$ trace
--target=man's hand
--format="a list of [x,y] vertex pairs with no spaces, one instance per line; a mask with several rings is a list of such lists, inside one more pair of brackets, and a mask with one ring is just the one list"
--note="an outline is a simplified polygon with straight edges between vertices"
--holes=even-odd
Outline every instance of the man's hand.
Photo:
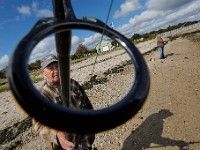
[[66,150],[73,150],[75,146],[72,142],[68,141],[65,136],[66,136],[66,133],[64,132],[59,131],[57,134],[57,137],[59,141],[62,148]]

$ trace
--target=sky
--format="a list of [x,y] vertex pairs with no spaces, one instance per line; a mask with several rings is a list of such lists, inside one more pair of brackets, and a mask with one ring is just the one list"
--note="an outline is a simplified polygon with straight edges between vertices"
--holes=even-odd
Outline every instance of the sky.
[[[170,25],[175,25],[182,22],[192,21],[196,21],[200,20],[200,0],[112,0],[102,0],[72,0],[74,11],[77,17],[87,16],[88,17],[97,18],[110,25],[113,21],[114,29],[129,38],[136,33],[142,34],[148,32],[168,27]],[[51,0],[0,0],[0,69],[8,65],[9,59],[12,55],[17,45],[22,39],[31,29],[38,20],[47,17],[53,17],[52,2]],[[72,30],[72,46],[71,55],[75,52],[77,45],[81,43],[90,48],[96,44],[102,35],[98,33],[87,31],[76,31]],[[50,53],[55,53],[55,44],[53,35],[50,35],[38,43],[31,53],[30,61],[32,62]],[[108,14],[110,6],[112,6],[109,14]]]

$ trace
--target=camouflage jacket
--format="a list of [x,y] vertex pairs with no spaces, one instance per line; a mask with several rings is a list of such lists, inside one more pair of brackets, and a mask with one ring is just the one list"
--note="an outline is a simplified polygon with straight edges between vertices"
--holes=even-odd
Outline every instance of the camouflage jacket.
[[[69,107],[71,108],[78,109],[93,109],[92,105],[89,100],[85,92],[79,84],[78,82],[72,79],[71,80],[71,99],[69,103]],[[55,130],[48,127],[33,119],[33,128],[36,132],[37,134],[41,136],[46,140],[48,145],[48,149],[59,150],[57,149],[62,149],[59,145],[59,143],[56,135],[58,131]],[[53,102],[60,105],[63,105],[62,97],[60,89],[55,87],[51,85],[47,82],[45,81],[39,89],[42,94],[48,99]],[[83,135],[68,133],[65,138],[74,143],[76,148],[79,147],[91,147],[93,143],[95,138],[95,134],[85,134]]]

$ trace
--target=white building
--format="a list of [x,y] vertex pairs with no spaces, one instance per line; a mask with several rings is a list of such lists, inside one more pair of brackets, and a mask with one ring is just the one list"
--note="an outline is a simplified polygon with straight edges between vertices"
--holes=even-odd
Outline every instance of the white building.
[[98,53],[101,52],[103,52],[111,50],[116,47],[116,43],[115,45],[116,42],[112,41],[114,40],[108,39],[106,40],[104,39],[97,44],[95,49],[96,49]]

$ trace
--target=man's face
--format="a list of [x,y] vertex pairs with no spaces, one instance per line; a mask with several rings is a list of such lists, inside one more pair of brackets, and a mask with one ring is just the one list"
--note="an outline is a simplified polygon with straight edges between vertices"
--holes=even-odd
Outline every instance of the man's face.
[[53,62],[46,67],[42,69],[44,77],[45,75],[46,77],[48,82],[54,85],[60,84],[60,80],[58,66],[58,62]]

